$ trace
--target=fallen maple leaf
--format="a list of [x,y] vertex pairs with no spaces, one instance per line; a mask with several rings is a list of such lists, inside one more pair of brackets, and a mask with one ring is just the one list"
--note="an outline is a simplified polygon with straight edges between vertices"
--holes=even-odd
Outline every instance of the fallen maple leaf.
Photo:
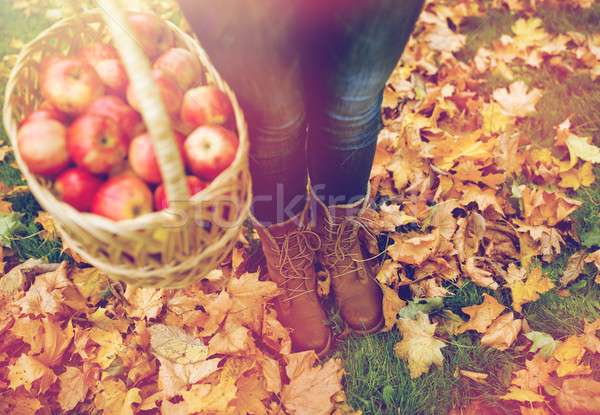
[[582,336],[571,336],[557,347],[554,353],[554,357],[560,362],[560,364],[556,371],[558,376],[562,377],[569,375],[582,375],[591,373],[591,367],[583,365],[579,365],[585,353],[585,338]]
[[600,317],[595,322],[591,323],[585,321],[584,332],[585,341],[585,345],[586,349],[587,349],[593,353],[600,353],[600,339],[596,335],[596,331],[600,329]]
[[514,82],[507,88],[501,88],[494,90],[492,96],[494,99],[508,115],[519,117],[524,117],[532,113],[536,112],[535,106],[543,94],[541,92],[538,88],[533,88],[530,92],[526,92],[528,88],[524,81],[520,80]]
[[406,302],[400,299],[397,291],[385,285],[381,285],[383,293],[382,308],[383,306],[383,313],[385,321],[385,325],[382,331],[388,331],[392,329],[395,325],[397,320],[397,314],[402,308],[406,306]]
[[71,411],[77,404],[85,399],[89,390],[90,384],[87,377],[79,367],[67,366],[65,372],[59,375],[60,389],[57,399],[61,407],[65,411]]
[[587,187],[594,183],[596,178],[593,170],[593,166],[591,162],[586,162],[578,169],[574,167],[567,171],[560,174],[561,181],[557,184],[561,187],[566,188],[570,188],[576,190],[581,186]]
[[163,295],[164,290],[147,287],[138,287],[127,285],[124,296],[131,306],[132,307],[127,307],[128,315],[133,318],[139,318],[152,319],[157,317],[162,310],[165,302]]
[[38,381],[38,393],[42,394],[46,392],[52,384],[56,381],[57,377],[52,369],[51,369],[35,358],[26,354],[22,354],[15,362],[14,364],[8,366],[9,371],[8,375],[8,379],[10,382],[10,388],[16,390],[19,386],[23,386],[27,391],[31,391],[34,382]]
[[594,163],[600,163],[600,148],[589,143],[592,137],[581,137],[571,133],[565,141],[570,153],[571,157],[571,163],[578,158],[582,159],[582,160]]
[[564,270],[563,274],[560,279],[560,282],[563,287],[569,283],[574,281],[580,276],[584,269],[586,264],[585,259],[587,255],[587,249],[584,249],[573,254],[569,259]]
[[430,324],[428,315],[418,311],[416,320],[403,317],[398,320],[397,325],[403,337],[394,347],[396,354],[401,358],[407,360],[411,378],[417,378],[422,374],[427,372],[433,363],[440,369],[443,364],[443,356],[440,350],[447,345],[441,340],[434,338],[435,330],[437,324]]
[[430,234],[415,236],[408,236],[393,234],[391,236],[395,243],[388,247],[388,252],[391,258],[395,261],[401,262],[414,265],[419,265],[434,254],[440,242],[440,233],[438,229],[434,229]]
[[481,339],[481,343],[483,347],[494,347],[500,350],[506,350],[516,339],[521,329],[522,321],[521,319],[514,320],[514,313],[511,311],[495,319],[488,328],[485,334]]
[[561,342],[556,340],[549,334],[537,331],[533,331],[524,335],[533,342],[530,347],[529,352],[535,353],[539,350],[540,351],[539,355],[540,355],[545,359],[552,357],[557,347]]
[[101,382],[102,388],[95,396],[94,403],[95,408],[103,411],[103,415],[134,415],[133,405],[143,402],[140,395],[141,390],[138,388],[129,388],[119,379],[109,378]]
[[219,365],[223,359],[219,358],[212,358],[207,360],[194,363],[182,364],[174,363],[170,360],[159,356],[157,357],[161,364],[158,373],[158,382],[159,390],[161,390],[164,398],[171,398],[179,394],[189,386],[202,381],[212,374],[220,370]]
[[543,355],[537,355],[531,360],[526,360],[526,368],[513,373],[516,377],[512,379],[511,384],[518,386],[522,389],[526,389],[537,393],[541,387],[547,384],[550,378],[550,374],[557,368],[559,363],[553,359],[546,362],[542,356]]
[[545,293],[554,287],[554,283],[548,278],[542,274],[540,266],[528,272],[528,276],[525,282],[521,281],[516,281],[509,285],[513,299],[512,305],[515,311],[522,312],[522,305],[529,302],[533,302],[539,300],[539,294]]
[[192,336],[179,327],[168,326],[160,324],[156,324],[149,327],[151,348],[152,352],[161,357],[169,360],[175,363],[184,364],[196,363],[207,359],[209,351],[207,346],[203,343],[201,339]]
[[514,400],[522,402],[545,402],[544,396],[531,391],[526,389],[522,389],[514,386],[509,387],[509,392],[505,395],[497,397],[500,399],[507,400]]
[[541,44],[548,37],[548,33],[544,29],[540,27],[542,23],[542,19],[538,17],[527,19],[519,18],[511,27],[511,29],[515,35],[514,43],[518,48],[523,50],[531,46],[536,46]]
[[481,333],[485,333],[494,320],[499,316],[506,307],[502,306],[496,299],[487,294],[483,294],[484,300],[482,304],[462,308],[462,311],[470,316],[469,321],[459,327],[458,332],[462,333],[468,330],[475,330]]
[[600,414],[600,382],[597,381],[590,377],[575,377],[565,379],[559,393],[556,397],[556,401],[562,414],[579,414],[596,415]]
[[307,351],[284,356],[287,363],[286,373],[290,381],[282,388],[281,401],[286,410],[292,414],[304,414],[325,415],[330,413],[334,407],[331,397],[342,389],[341,380],[342,373],[341,360],[337,359],[328,360],[323,366],[314,366],[316,359],[315,351]]

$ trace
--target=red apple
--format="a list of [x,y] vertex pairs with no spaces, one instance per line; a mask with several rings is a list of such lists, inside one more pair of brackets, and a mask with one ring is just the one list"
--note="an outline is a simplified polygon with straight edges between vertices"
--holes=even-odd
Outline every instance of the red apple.
[[[157,184],[162,182],[162,178],[159,166],[154,149],[151,135],[148,133],[144,133],[135,137],[131,142],[129,149],[129,162],[134,172],[140,177],[148,183]],[[180,149],[180,152],[185,166],[186,164],[183,149],[183,144],[185,140],[185,135],[174,131],[174,137]]]
[[72,158],[79,167],[93,174],[103,174],[107,173],[116,166],[126,157],[128,138],[123,129],[116,123],[108,117],[91,114],[84,114],[73,121],[67,133],[68,148]]
[[209,124],[227,124],[233,117],[233,111],[231,103],[227,95],[214,86],[203,85],[189,90],[185,93],[181,107],[180,116],[183,121],[193,126],[197,126]]
[[116,176],[103,183],[96,193],[92,205],[92,213],[100,215],[115,220],[131,219],[140,215],[152,212],[153,208],[153,197],[152,192],[146,183],[134,176],[125,175],[123,176]]
[[[168,113],[172,118],[176,117],[181,106],[183,95],[183,91],[175,82],[165,75],[162,71],[153,69],[152,74],[156,84],[159,89],[162,100]],[[131,82],[127,88],[126,95],[128,103],[136,110],[140,112],[140,106]]]
[[120,59],[105,59],[96,64],[95,67],[105,87],[105,94],[114,95],[125,99],[126,89],[129,83],[129,79],[123,64]]
[[163,71],[167,76],[175,81],[179,85],[182,90],[186,90],[201,80],[203,75],[201,65],[199,60],[191,51],[181,48],[171,48],[159,56],[154,65],[154,68]]
[[54,183],[55,188],[61,200],[69,204],[79,211],[84,212],[90,211],[95,193],[103,183],[102,179],[78,167],[74,167],[62,172],[56,179]]
[[95,42],[85,46],[76,53],[76,57],[86,61],[95,67],[100,62],[107,59],[119,59],[119,54],[115,47],[109,44],[99,42]]
[[17,142],[19,151],[23,160],[30,170],[33,173],[48,177],[53,177],[65,169],[70,163],[70,158],[67,145],[67,127],[61,123],[53,119],[37,119],[23,124],[18,131],[17,136]]
[[65,57],[64,55],[57,53],[52,53],[42,59],[38,68],[38,72],[40,83],[43,83],[47,69],[55,63],[64,59]]
[[128,15],[128,19],[139,43],[148,56],[153,59],[157,57],[162,53],[174,46],[174,37],[165,20],[156,14],[143,12],[133,12]]
[[238,148],[238,138],[234,132],[217,125],[207,125],[196,128],[186,139],[184,145],[184,150],[190,170],[196,175],[202,179],[209,181],[215,178],[233,162]]
[[95,100],[90,106],[86,112],[86,114],[92,114],[104,116],[111,118],[114,121],[124,130],[128,137],[128,142],[134,137],[144,131],[146,127],[143,122],[141,115],[119,97],[111,95],[105,95]]
[[[166,194],[165,189],[163,184],[161,184],[155,189],[154,196],[154,202],[155,210],[161,210],[169,207],[169,205]],[[187,185],[191,196],[192,196],[206,188],[207,184],[196,176],[186,176]]]
[[82,60],[75,58],[66,58],[51,63],[47,68],[43,77],[41,85],[42,94],[47,101],[59,110],[69,115],[75,116],[83,113],[93,101],[104,94],[104,86],[101,79],[94,68],[88,63]]
[[67,125],[71,121],[71,117],[60,111],[54,107],[46,101],[38,106],[38,108],[30,113],[21,121],[20,126],[26,123],[34,120],[43,119],[53,119],[63,124]]

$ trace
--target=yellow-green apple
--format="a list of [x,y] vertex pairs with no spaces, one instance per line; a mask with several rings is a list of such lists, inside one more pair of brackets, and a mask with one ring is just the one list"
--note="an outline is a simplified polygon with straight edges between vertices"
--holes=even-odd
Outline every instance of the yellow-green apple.
[[23,160],[31,172],[37,174],[48,177],[55,176],[68,167],[71,161],[68,149],[67,140],[67,127],[63,124],[53,119],[37,119],[23,124],[19,129],[17,135],[17,143],[19,151]]
[[128,15],[128,19],[139,43],[148,56],[153,59],[158,57],[162,53],[174,46],[174,37],[165,20],[159,16],[153,13],[143,12],[133,12]]
[[63,124],[68,125],[72,119],[68,115],[60,111],[54,107],[46,101],[43,101],[35,110],[30,113],[21,121],[20,126],[30,121],[41,119],[53,119]]
[[41,90],[44,97],[51,104],[59,110],[69,115],[74,116],[82,114],[93,101],[104,94],[104,86],[100,77],[96,71],[89,63],[77,58],[66,58],[51,63],[45,70],[41,85]]
[[107,59],[119,59],[119,54],[115,47],[109,44],[100,42],[95,42],[85,46],[78,51],[75,56],[86,61],[95,67],[100,62]]
[[221,126],[215,125],[205,125],[197,128],[187,137],[184,143],[184,150],[188,165],[191,172],[202,179],[208,181],[212,180],[216,177],[231,164],[235,157],[238,146],[238,137],[234,132]]
[[105,94],[114,95],[119,97],[125,99],[126,90],[129,83],[129,79],[125,68],[121,60],[117,59],[106,59],[99,62],[95,66],[96,70],[101,78],[105,88]]
[[94,114],[108,117],[114,121],[124,130],[128,137],[128,142],[136,136],[144,131],[146,127],[140,114],[119,97],[112,95],[104,95],[93,102],[85,113],[88,114]]
[[86,212],[90,211],[95,194],[104,181],[99,177],[77,167],[73,167],[61,173],[56,179],[54,183],[54,188],[58,194],[59,198],[81,212]]
[[[165,189],[163,184],[159,184],[156,188],[154,192],[154,202],[155,210],[161,210],[169,207],[169,205]],[[208,185],[203,181],[195,176],[187,175],[186,179],[190,195],[192,196],[203,190]]]
[[199,59],[191,51],[181,48],[171,48],[159,56],[153,67],[162,71],[179,85],[182,90],[187,90],[202,79],[203,74]]
[[[180,109],[183,97],[183,90],[172,80],[161,71],[153,68],[152,74],[167,112],[172,118],[176,117]],[[140,111],[140,106],[132,84],[130,83],[127,88],[126,93],[127,101],[132,107],[138,111]]]
[[100,186],[93,199],[91,212],[117,221],[119,220],[130,219],[153,211],[153,197],[152,192],[147,184],[142,180],[134,176],[126,175],[120,175],[109,179]]
[[81,168],[93,174],[103,174],[107,173],[116,166],[126,157],[127,153],[128,137],[122,128],[109,117],[92,114],[84,114],[75,119],[69,128],[67,135],[67,142],[69,151],[74,162]]
[[226,125],[233,117],[233,111],[231,103],[227,95],[216,87],[207,85],[204,85],[190,89],[185,92],[181,106],[180,116],[182,121],[193,126],[197,126],[209,124],[215,124]]
[[[134,172],[141,178],[147,182],[153,184],[157,184],[162,182],[162,178],[159,166],[154,149],[151,135],[146,132],[135,137],[130,144],[128,154],[128,160]],[[182,134],[177,132],[173,132],[174,137],[180,152],[185,167],[186,164],[185,157],[183,150],[183,144],[186,137]]]

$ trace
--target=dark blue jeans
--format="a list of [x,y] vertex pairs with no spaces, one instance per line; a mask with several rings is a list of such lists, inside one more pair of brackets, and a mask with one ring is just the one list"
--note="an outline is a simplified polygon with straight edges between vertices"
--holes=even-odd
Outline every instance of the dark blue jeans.
[[235,92],[247,118],[250,138],[250,161],[254,198],[252,211],[255,217],[266,225],[281,222],[295,215],[304,207],[308,174],[318,197],[329,205],[351,203],[365,196],[376,145],[377,136],[381,128],[380,107],[385,83],[399,59],[409,38],[425,0],[179,0],[183,12],[215,67]]

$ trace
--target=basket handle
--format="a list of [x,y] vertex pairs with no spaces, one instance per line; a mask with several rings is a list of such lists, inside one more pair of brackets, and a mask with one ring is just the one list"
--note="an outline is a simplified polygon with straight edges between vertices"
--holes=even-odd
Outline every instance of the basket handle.
[[149,61],[146,54],[136,40],[124,9],[119,6],[115,0],[97,0],[122,61],[139,102],[141,115],[151,136],[164,185],[167,196],[170,201],[170,207],[180,210],[186,210],[189,206],[188,200],[190,196],[185,176],[185,172],[179,149],[175,141],[171,125],[171,121],[153,78]]

